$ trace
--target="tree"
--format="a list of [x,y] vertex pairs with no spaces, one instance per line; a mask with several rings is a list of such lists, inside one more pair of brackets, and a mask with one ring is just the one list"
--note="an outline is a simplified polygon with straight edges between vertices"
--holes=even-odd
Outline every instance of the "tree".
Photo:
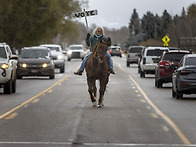
[[138,16],[138,12],[137,14],[136,9],[134,9],[133,12],[132,16],[131,16],[129,25],[130,33],[133,33],[134,31],[134,34],[138,34],[140,32],[140,28],[141,24],[140,26],[140,20]]
[[163,36],[169,33],[167,30],[169,27],[171,23],[172,25],[172,19],[171,15],[166,11],[168,10],[164,10],[162,17],[161,29],[163,34],[162,33]]
[[192,35],[190,36],[195,37],[196,35],[196,26],[195,28],[196,20],[196,4],[193,4],[189,6],[188,9],[187,16],[191,31]]
[[[80,9],[78,1],[72,0],[9,0],[3,1],[5,0],[0,0],[0,42],[6,42],[12,46],[19,48],[26,46],[36,45],[42,42],[51,42],[52,39],[63,30],[66,30],[67,24],[74,23],[70,21],[72,13]],[[70,27],[70,29],[75,30],[76,27]]]

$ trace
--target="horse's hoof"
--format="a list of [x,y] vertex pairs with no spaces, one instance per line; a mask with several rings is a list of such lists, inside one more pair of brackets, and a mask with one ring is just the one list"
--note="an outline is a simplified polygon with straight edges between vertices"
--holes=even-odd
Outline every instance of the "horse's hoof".
[[96,107],[99,108],[101,108],[105,105],[100,104]]
[[93,103],[93,107],[97,107],[97,105],[96,101],[94,102]]

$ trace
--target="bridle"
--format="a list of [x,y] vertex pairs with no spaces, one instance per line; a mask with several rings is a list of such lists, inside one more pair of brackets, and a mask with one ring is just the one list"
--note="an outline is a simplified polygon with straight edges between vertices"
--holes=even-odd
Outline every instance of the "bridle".
[[102,63],[104,58],[106,56],[106,52],[104,55],[102,59],[98,54],[98,51],[101,44],[107,45],[107,43],[105,42],[100,42],[97,44],[96,45],[93,52],[93,58],[95,58],[101,63]]

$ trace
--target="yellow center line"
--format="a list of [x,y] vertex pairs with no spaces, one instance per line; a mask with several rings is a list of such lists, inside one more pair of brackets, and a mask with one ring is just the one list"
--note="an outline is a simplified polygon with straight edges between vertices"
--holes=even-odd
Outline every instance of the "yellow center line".
[[9,116],[4,119],[12,119],[18,115],[17,113],[14,113]]
[[9,115],[18,109],[24,106],[29,103],[35,99],[48,91],[54,87],[61,82],[62,82],[70,76],[68,75],[66,75],[66,76],[51,86],[47,89],[33,97],[26,101],[16,107],[5,113],[0,116],[0,120],[1,119]]
[[191,144],[190,142],[185,136],[176,124],[165,114],[159,109],[158,108],[150,99],[146,94],[135,80],[130,76],[129,75],[130,80],[132,80],[134,82],[138,89],[142,94],[146,100],[155,110],[158,114],[168,122],[180,138],[183,142],[185,144]]

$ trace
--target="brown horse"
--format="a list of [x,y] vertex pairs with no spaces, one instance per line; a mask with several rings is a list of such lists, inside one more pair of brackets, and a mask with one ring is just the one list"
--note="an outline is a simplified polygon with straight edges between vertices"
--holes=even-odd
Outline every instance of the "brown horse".
[[[101,39],[100,42],[97,44],[95,46],[92,53],[88,59],[85,67],[87,77],[88,91],[90,95],[91,100],[93,104],[93,107],[103,107],[103,98],[106,88],[106,86],[109,80],[109,76],[110,74],[108,71],[109,66],[106,54],[109,43],[103,42]],[[100,85],[99,94],[100,94],[99,97],[98,106],[97,106],[96,97],[97,88],[96,87],[96,80],[99,80]]]

